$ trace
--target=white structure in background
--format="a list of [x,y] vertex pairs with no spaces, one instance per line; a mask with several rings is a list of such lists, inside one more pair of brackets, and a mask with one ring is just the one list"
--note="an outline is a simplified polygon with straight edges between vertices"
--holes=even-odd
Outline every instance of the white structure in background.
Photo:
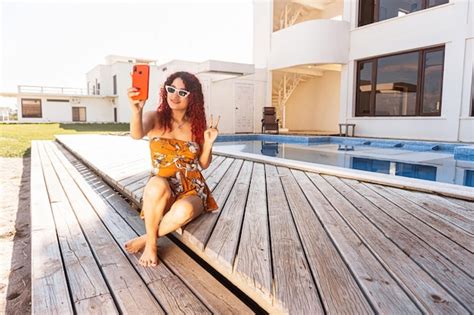
[[26,122],[130,122],[130,111],[127,95],[127,90],[131,85],[131,79],[130,74],[134,63],[145,63],[150,65],[150,83],[149,98],[145,105],[145,110],[155,110],[159,103],[159,89],[169,75],[177,71],[187,71],[195,74],[202,82],[207,115],[221,115],[220,129],[222,133],[253,132],[260,130],[260,121],[259,114],[265,104],[265,89],[267,85],[264,77],[265,71],[255,71],[253,65],[210,60],[202,63],[175,60],[158,66],[154,60],[110,55],[106,57],[106,63],[95,67],[86,74],[87,80],[87,90],[80,89],[19,86],[17,95],[19,107],[19,121]]
[[254,63],[256,68],[267,68],[268,85],[267,96],[271,97],[283,126],[291,131],[306,130],[333,133],[338,131],[338,123],[356,123],[355,136],[474,142],[474,0],[356,0],[302,0],[262,1],[256,0],[254,7]]

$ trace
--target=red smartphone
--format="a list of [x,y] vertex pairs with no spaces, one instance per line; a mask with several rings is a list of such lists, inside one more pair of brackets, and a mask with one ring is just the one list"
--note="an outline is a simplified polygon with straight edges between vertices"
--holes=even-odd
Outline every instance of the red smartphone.
[[149,81],[149,65],[145,64],[137,64],[133,66],[132,79],[132,87],[139,90],[139,95],[132,98],[135,100],[145,101],[148,99]]

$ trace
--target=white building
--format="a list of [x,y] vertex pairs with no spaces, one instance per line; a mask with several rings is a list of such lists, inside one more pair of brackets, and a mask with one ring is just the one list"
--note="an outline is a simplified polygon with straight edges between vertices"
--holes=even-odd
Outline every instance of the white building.
[[220,129],[222,133],[248,132],[252,133],[260,130],[260,123],[262,108],[265,104],[265,91],[267,84],[265,78],[266,70],[255,71],[253,65],[210,60],[202,63],[175,60],[158,66],[154,60],[110,55],[105,58],[105,64],[98,65],[86,74],[87,84],[87,89],[80,89],[22,86],[18,86],[18,93],[3,96],[17,96],[19,106],[19,122],[129,122],[131,113],[127,96],[127,90],[131,85],[131,71],[134,63],[145,63],[150,65],[150,75],[149,98],[146,103],[145,110],[156,110],[159,103],[159,89],[169,75],[177,71],[186,71],[196,74],[202,83],[207,115],[221,116]]
[[267,97],[271,96],[283,126],[291,131],[306,130],[326,132],[337,132],[339,123],[356,123],[355,136],[474,142],[474,0],[286,0],[273,2],[255,1],[254,50],[254,63],[256,68],[266,68],[268,80]]

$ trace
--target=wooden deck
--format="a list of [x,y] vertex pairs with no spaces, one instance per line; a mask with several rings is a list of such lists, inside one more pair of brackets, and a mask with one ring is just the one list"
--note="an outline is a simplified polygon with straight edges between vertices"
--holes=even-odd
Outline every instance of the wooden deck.
[[155,269],[145,268],[137,264],[140,254],[132,255],[125,252],[122,245],[125,241],[145,232],[144,227],[135,210],[97,176],[68,153],[64,155],[59,145],[49,141],[34,141],[32,148],[31,200],[32,218],[32,309],[34,314],[166,314],[253,313],[252,310],[171,241],[165,237],[159,240],[161,262]]
[[[220,212],[202,215],[186,227],[182,235],[175,234],[182,242],[269,312],[288,312],[296,314],[347,313],[353,314],[384,313],[394,314],[409,313],[467,314],[474,312],[474,203],[467,201],[309,172],[229,157],[214,156],[214,162],[203,173],[220,207]],[[148,142],[117,136],[59,136],[58,140],[82,161],[122,193],[139,205],[149,168]],[[135,223],[137,214],[129,216]]]

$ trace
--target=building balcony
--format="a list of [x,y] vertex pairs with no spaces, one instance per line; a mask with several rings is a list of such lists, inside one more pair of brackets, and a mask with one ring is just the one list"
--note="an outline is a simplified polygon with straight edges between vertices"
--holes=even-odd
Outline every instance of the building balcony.
[[349,31],[349,22],[345,21],[320,19],[321,20],[309,20],[272,33],[269,69],[273,70],[311,64],[315,65],[322,64],[344,64],[348,62],[349,56],[349,40],[350,36]]

